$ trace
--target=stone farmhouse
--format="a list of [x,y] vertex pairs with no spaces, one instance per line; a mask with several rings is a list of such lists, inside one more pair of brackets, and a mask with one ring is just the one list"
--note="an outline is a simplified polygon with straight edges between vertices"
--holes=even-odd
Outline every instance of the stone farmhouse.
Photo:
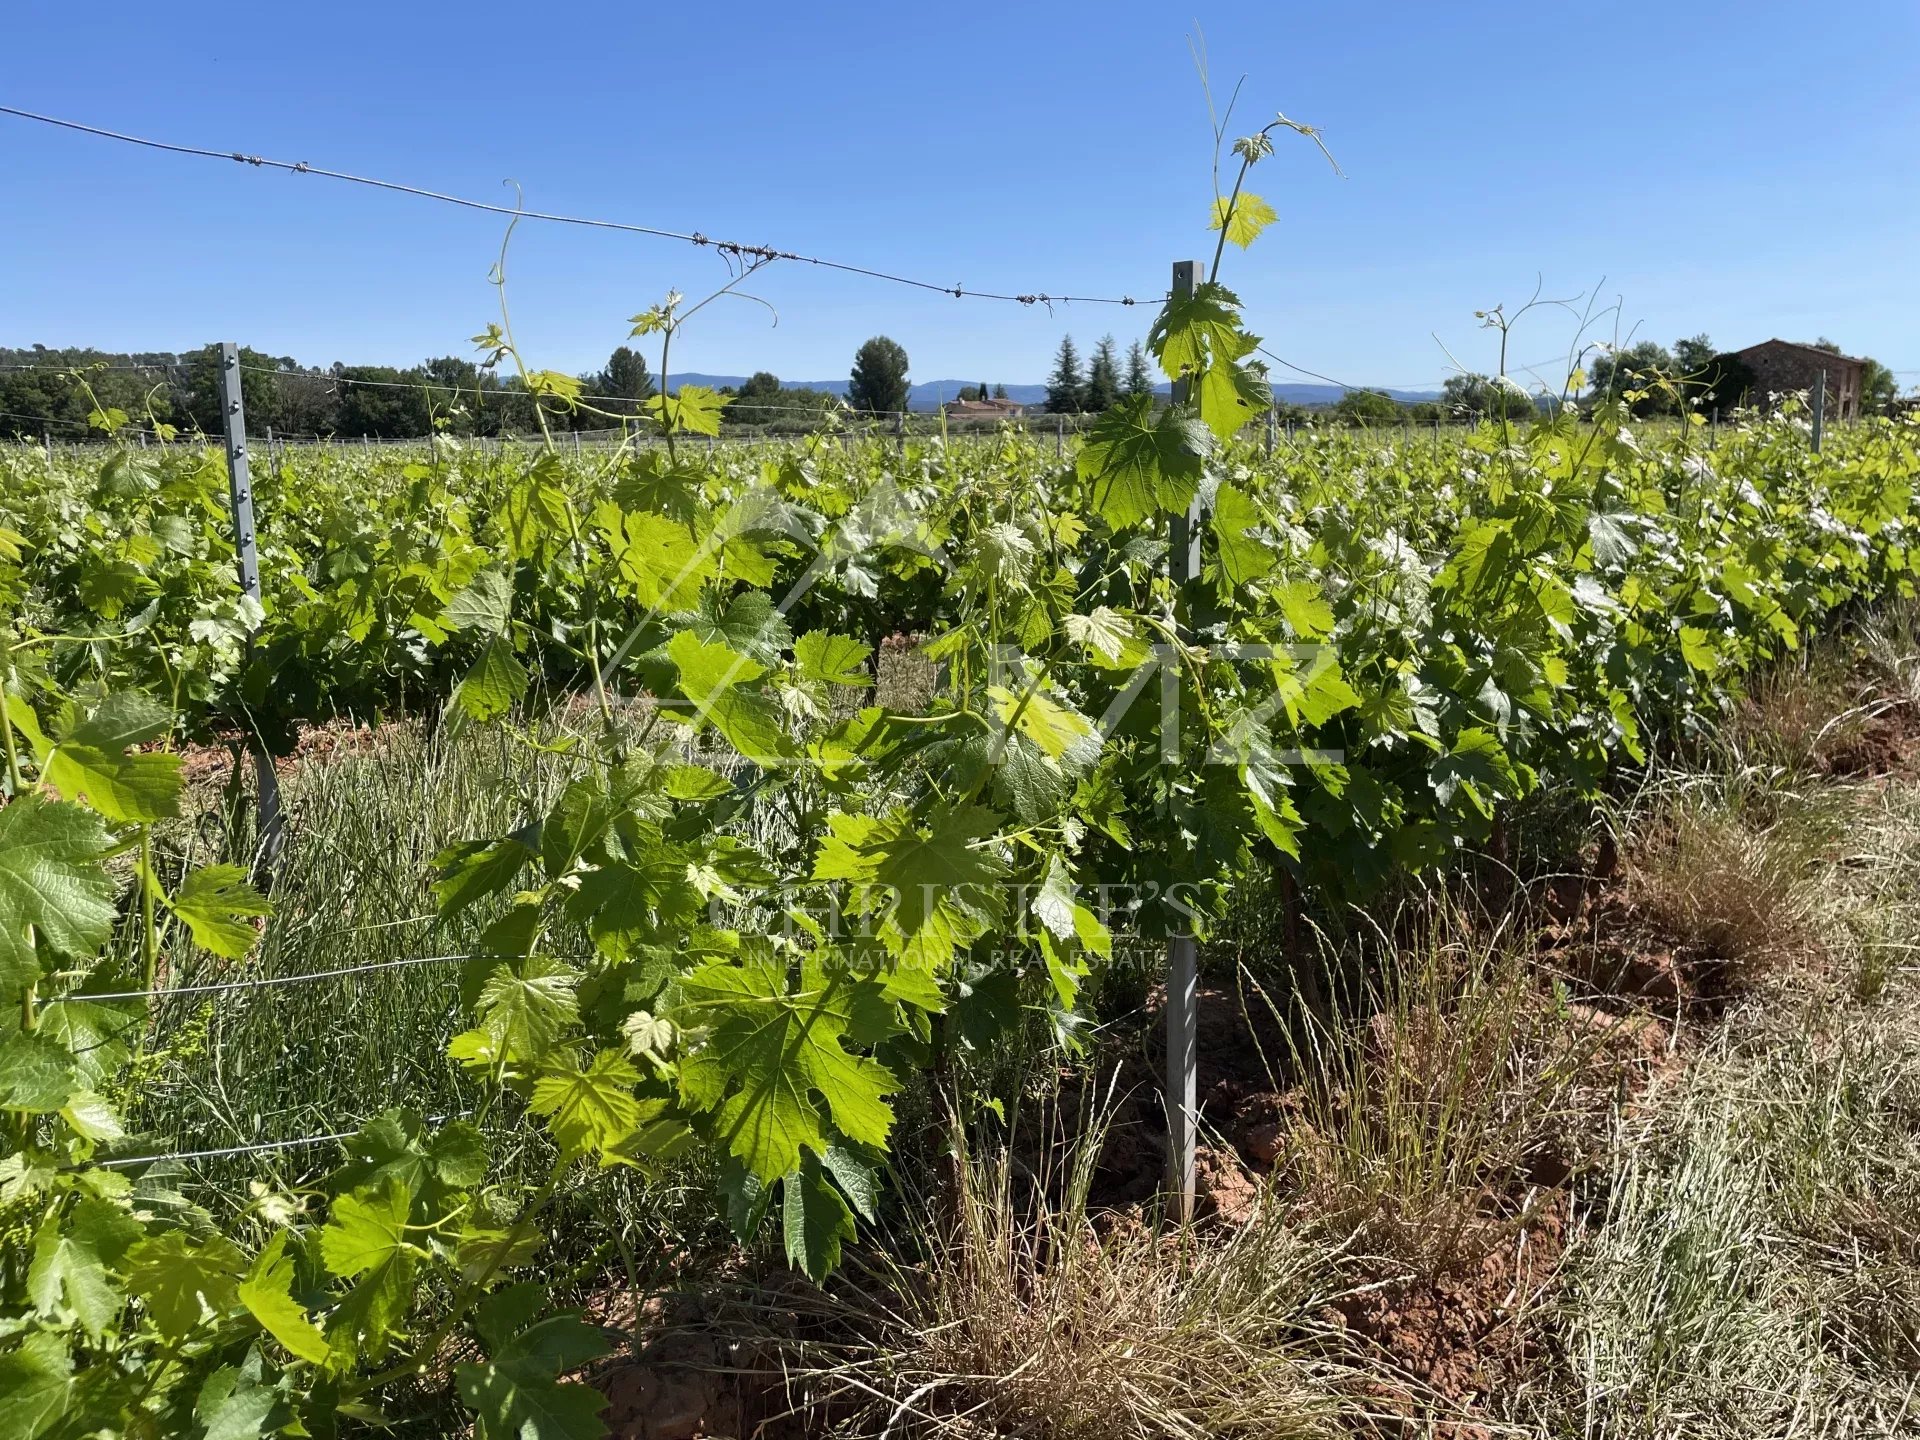
[[1826,371],[1826,418],[1837,421],[1857,420],[1861,413],[1865,361],[1812,347],[1774,338],[1732,353],[1730,357],[1745,364],[1753,375],[1752,403],[1764,404],[1770,395],[1792,392],[1812,393],[1818,384],[1821,370]]
[[1007,399],[986,399],[982,400],[957,400],[946,403],[943,408],[949,421],[964,420],[981,420],[994,421],[1021,418],[1026,412],[1026,405]]

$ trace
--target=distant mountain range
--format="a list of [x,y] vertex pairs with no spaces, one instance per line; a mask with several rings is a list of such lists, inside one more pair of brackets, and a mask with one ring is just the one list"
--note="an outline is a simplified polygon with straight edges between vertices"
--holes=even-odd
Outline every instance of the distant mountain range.
[[[909,394],[909,409],[917,411],[934,411],[944,402],[956,399],[961,390],[981,383],[977,381],[950,379],[911,383]],[[1334,405],[1346,391],[1336,385],[1283,383],[1274,385],[1275,398],[1304,406]],[[744,385],[747,376],[676,372],[670,378],[673,391],[683,384],[719,389]],[[1045,384],[1008,384],[1004,385],[1009,400],[1036,407],[1046,402]],[[845,378],[834,380],[807,380],[782,382],[788,388],[808,388],[844,396],[849,386]],[[1398,401],[1409,403],[1437,399],[1440,392],[1387,389],[1386,393]],[[1164,382],[1156,387],[1156,393],[1166,394],[1171,387]]]

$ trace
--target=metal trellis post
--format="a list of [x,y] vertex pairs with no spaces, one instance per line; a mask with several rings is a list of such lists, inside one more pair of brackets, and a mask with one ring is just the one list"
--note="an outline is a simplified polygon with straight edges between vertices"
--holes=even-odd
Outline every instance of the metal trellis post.
[[904,412],[896,412],[894,419],[894,432],[896,452],[903,455],[905,449],[906,433]]
[[[1167,1113],[1169,1185],[1181,1224],[1192,1220],[1196,1196],[1197,1089],[1197,941],[1191,933],[1169,939],[1166,991],[1166,1050],[1165,1101]],[[1188,615],[1178,592],[1199,573],[1201,530],[1198,500],[1193,501],[1184,513],[1170,518],[1169,572],[1174,586],[1178,635],[1183,644],[1188,638]],[[1175,301],[1191,297],[1204,272],[1202,261],[1174,262],[1170,297]],[[1189,403],[1191,386],[1185,378],[1174,380],[1172,399],[1177,406]],[[1163,706],[1162,724],[1181,724],[1177,703],[1170,717]]]
[[1813,453],[1821,453],[1823,440],[1823,428],[1827,382],[1827,370],[1823,367],[1817,373],[1817,382],[1812,399],[1812,425],[1811,442]]
[[[229,470],[229,493],[238,579],[243,593],[259,604],[261,593],[241,376],[236,344],[228,342],[222,344],[221,392]],[[283,826],[276,770],[257,733],[251,735],[249,746],[254,762],[257,794],[257,844],[255,872],[263,878],[269,878],[283,841]]]
[[1265,452],[1270,459],[1274,453],[1276,445],[1278,421],[1277,406],[1270,406],[1266,419]]

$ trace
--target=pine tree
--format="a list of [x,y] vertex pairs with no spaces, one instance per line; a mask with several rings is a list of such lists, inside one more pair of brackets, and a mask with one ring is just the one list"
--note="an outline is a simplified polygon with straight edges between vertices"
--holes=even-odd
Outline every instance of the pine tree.
[[1004,383],[996,383],[993,390],[993,398],[1001,400],[1007,399],[1008,395]]
[[1120,392],[1114,338],[1110,335],[1101,338],[1094,353],[1084,394],[1084,408],[1090,412],[1101,413],[1109,409],[1117,402]]
[[1140,342],[1136,340],[1131,345],[1128,353],[1125,392],[1130,398],[1150,394],[1152,390],[1152,381],[1144,350]]
[[1081,374],[1079,356],[1070,335],[1063,338],[1056,357],[1056,366],[1047,383],[1046,409],[1053,413],[1078,413],[1084,410],[1085,384]]
[[594,390],[597,398],[614,403],[606,407],[619,414],[639,414],[639,403],[653,394],[655,387],[644,356],[623,345],[611,353],[607,366],[595,378]]
[[850,407],[856,411],[877,412],[899,412],[907,410],[909,394],[907,353],[898,343],[885,336],[877,336],[864,343],[857,353],[850,377],[847,399]]

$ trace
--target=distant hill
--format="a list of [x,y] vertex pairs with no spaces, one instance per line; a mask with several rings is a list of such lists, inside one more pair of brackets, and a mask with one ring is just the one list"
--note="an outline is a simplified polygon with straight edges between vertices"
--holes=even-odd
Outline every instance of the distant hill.
[[[911,383],[908,408],[917,411],[934,411],[945,401],[956,399],[961,389],[980,384],[977,380],[946,379]],[[1283,383],[1274,386],[1275,398],[1304,406],[1327,406],[1336,403],[1346,391],[1336,385]],[[742,386],[748,377],[740,375],[720,375],[678,371],[671,376],[671,388],[677,390],[682,383],[716,389]],[[1045,403],[1045,384],[1005,384],[1008,399],[1034,407]],[[849,383],[845,379],[782,381],[789,388],[808,388],[845,396]],[[1406,404],[1439,398],[1439,392],[1389,389],[1385,393]],[[1156,393],[1167,394],[1171,387],[1164,382],[1156,387]]]

